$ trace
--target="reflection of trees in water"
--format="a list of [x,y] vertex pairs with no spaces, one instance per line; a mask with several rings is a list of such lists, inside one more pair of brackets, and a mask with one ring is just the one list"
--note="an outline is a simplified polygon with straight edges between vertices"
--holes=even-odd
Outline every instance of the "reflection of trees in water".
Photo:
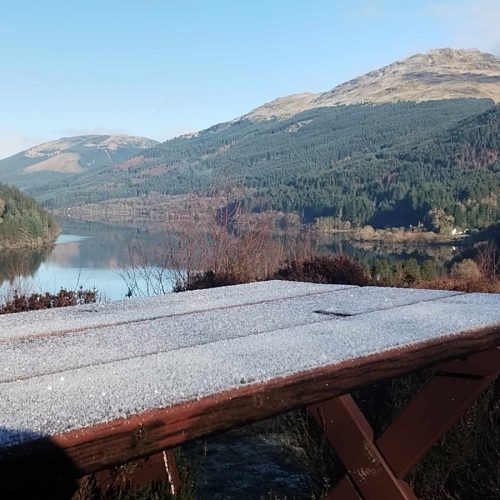
[[399,243],[386,243],[378,241],[354,241],[343,235],[320,235],[314,239],[314,248],[323,253],[342,253],[350,257],[356,258],[367,266],[371,266],[382,259],[397,261],[413,259],[421,263],[427,260],[431,259],[441,268],[455,257],[457,251],[455,247],[449,244],[418,244],[405,242]]
[[[154,224],[137,227],[127,227],[96,222],[79,221],[74,219],[61,219],[60,224],[68,235],[72,233],[92,238],[80,245],[79,262],[73,265],[95,265],[97,258],[103,267],[112,263],[111,267],[128,266],[133,259],[135,264],[146,261],[151,264],[169,267],[179,265],[180,261],[186,260],[186,252],[196,261],[199,253],[207,250],[214,238],[210,233],[211,227],[197,226],[192,228],[187,222],[184,228],[161,228]],[[377,241],[364,242],[354,241],[343,235],[314,235],[297,232],[276,232],[272,239],[281,245],[287,255],[282,256],[289,259],[296,258],[295,249],[300,248],[302,254],[307,246],[311,253],[317,252],[329,254],[342,253],[350,257],[355,257],[365,264],[370,266],[380,259],[401,260],[415,259],[419,262],[431,259],[443,265],[453,259],[455,253],[451,245],[403,243],[387,244]],[[57,256],[53,254],[50,259]]]
[[33,275],[47,258],[53,248],[53,246],[35,249],[28,249],[5,251],[0,252],[0,286],[6,281],[12,282],[16,277],[28,277]]
[[[152,266],[186,269],[185,260],[199,263],[203,253],[213,255],[210,247],[215,241],[210,224],[201,224],[185,222],[182,226],[168,228],[154,223],[135,227],[129,227],[93,222],[80,221],[73,219],[62,219],[60,223],[66,234],[75,234],[91,237],[84,242],[79,242],[79,252],[71,256],[68,248],[62,248],[50,255],[50,260],[64,266],[85,267],[101,267],[122,268],[128,266],[140,266],[146,262]],[[336,254],[342,253],[350,257],[356,258],[369,268],[381,260],[398,261],[414,259],[420,264],[430,259],[440,269],[446,268],[469,247],[475,244],[477,239],[491,239],[491,229],[486,236],[482,234],[452,243],[427,243],[407,241],[389,243],[381,241],[355,241],[343,234],[318,235],[303,231],[275,231],[272,236],[273,241],[281,248],[281,258],[291,260],[307,253]]]
[[500,277],[500,223],[497,223],[484,230],[479,232],[468,239],[465,249],[461,252],[460,259],[471,259],[478,263],[482,269],[483,273],[489,276],[496,276]]
[[[174,246],[170,241],[173,236],[162,231],[158,228],[153,226],[146,226],[138,228],[113,225],[96,222],[79,221],[74,219],[60,218],[57,222],[62,226],[64,234],[73,234],[90,238],[78,243],[79,251],[73,254],[62,248],[53,253],[50,260],[64,267],[72,266],[77,267],[108,267],[112,268],[127,265],[130,260],[130,249],[139,247],[142,251],[146,251],[152,256],[158,253],[159,249]],[[66,243],[60,247],[66,247]]]

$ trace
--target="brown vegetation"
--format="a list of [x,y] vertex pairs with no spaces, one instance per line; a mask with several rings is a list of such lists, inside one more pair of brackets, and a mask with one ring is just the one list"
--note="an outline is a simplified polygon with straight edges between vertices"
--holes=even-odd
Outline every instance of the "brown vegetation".
[[85,290],[82,288],[76,291],[61,289],[56,295],[48,292],[41,294],[37,293],[33,293],[29,295],[15,292],[13,297],[5,302],[5,304],[0,306],[0,314],[6,314],[37,310],[71,306],[83,304],[93,303],[97,301],[97,291],[93,290]]
[[174,291],[182,291],[199,288],[207,288],[269,279],[285,262],[308,257],[312,255],[310,244],[305,236],[296,232],[291,234],[277,234],[276,225],[288,222],[274,213],[269,216],[255,217],[245,212],[241,205],[227,201],[201,225],[198,219],[192,217],[185,220],[181,227],[175,223],[170,225],[169,231],[174,237],[167,246],[152,252],[140,247],[129,248],[129,265],[119,270],[119,272],[133,293],[141,296],[172,291],[171,283],[175,283]]
[[319,256],[288,262],[274,273],[273,278],[277,279],[323,283],[351,284],[366,285],[371,282],[369,274],[362,264],[355,260],[351,259],[344,255],[336,255],[334,256]]
[[500,255],[495,244],[491,242],[479,244],[474,260],[468,258],[458,262],[452,266],[449,274],[435,277],[425,282],[418,284],[419,288],[425,288],[454,290],[468,292],[500,293]]
[[176,263],[176,270],[184,269],[185,273],[178,274],[174,291],[181,291],[272,279],[358,285],[409,287],[454,290],[469,292],[500,292],[500,257],[494,243],[479,245],[474,257],[456,261],[450,270],[440,269],[430,260],[419,263],[414,259],[403,261],[380,261],[370,268],[360,262],[345,255],[317,255],[300,236],[284,242],[273,238],[271,227],[258,221],[244,229],[228,231],[226,226],[216,227],[212,239],[204,239],[204,245],[189,236],[187,243],[188,255]]

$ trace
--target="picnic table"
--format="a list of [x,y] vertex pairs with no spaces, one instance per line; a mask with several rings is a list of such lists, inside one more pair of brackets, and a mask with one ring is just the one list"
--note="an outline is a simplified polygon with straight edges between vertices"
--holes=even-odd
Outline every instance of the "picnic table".
[[[132,299],[0,316],[0,490],[52,478],[78,477],[135,460],[142,464],[142,477],[153,477],[160,469],[176,491],[180,486],[172,450],[183,443],[305,406],[324,431],[348,473],[330,492],[330,498],[416,498],[403,478],[450,426],[495,379],[500,371],[500,294],[467,294],[458,292],[269,281],[141,299]],[[427,367],[436,367],[432,379],[381,436],[375,440],[369,424],[349,394],[355,388]]]

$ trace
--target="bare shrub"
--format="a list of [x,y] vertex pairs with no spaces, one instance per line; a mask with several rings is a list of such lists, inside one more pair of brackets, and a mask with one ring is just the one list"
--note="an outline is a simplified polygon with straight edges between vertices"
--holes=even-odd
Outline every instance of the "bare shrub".
[[168,293],[172,290],[172,286],[176,281],[182,277],[182,268],[176,267],[173,263],[172,248],[164,249],[147,249],[135,245],[128,248],[128,265],[122,266],[115,268],[115,272],[123,279],[126,284],[128,289],[127,296],[147,297],[161,295]]
[[163,294],[172,290],[179,291],[263,280],[272,275],[289,259],[303,258],[311,253],[310,244],[303,235],[276,235],[275,219],[266,214],[261,215],[248,214],[241,203],[231,201],[211,215],[210,222],[201,224],[194,218],[184,221],[183,227],[171,230],[175,237],[168,245],[153,252],[136,247],[129,249],[129,258],[130,264],[117,270],[127,284],[131,295],[145,296]]

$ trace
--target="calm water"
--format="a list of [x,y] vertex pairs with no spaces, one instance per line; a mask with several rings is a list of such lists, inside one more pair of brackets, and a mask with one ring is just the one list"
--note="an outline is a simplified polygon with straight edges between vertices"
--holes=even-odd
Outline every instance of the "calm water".
[[[61,288],[76,289],[80,287],[98,290],[104,298],[115,300],[124,298],[130,290],[122,275],[124,270],[130,269],[130,249],[135,248],[157,248],[166,242],[169,236],[144,230],[111,226],[95,223],[85,223],[69,220],[61,220],[62,233],[51,248],[39,250],[25,250],[13,252],[3,252],[0,256],[0,302],[5,295],[6,291],[12,288],[30,292],[58,292]],[[139,278],[139,284],[144,292],[146,288],[144,280]]]
[[[138,248],[152,255],[172,245],[174,236],[146,228],[141,229],[63,219],[59,221],[62,232],[55,244],[50,248],[32,251],[0,252],[0,302],[3,298],[7,290],[12,288],[30,292],[59,291],[61,287],[72,289],[80,287],[98,290],[104,298],[119,299],[125,297],[129,291],[129,286],[122,276],[124,270],[130,269],[131,258],[130,249]],[[326,236],[314,242],[314,246],[323,253],[343,253],[356,257],[367,265],[372,265],[379,258],[402,259],[416,258],[421,261],[428,258],[444,263],[453,257],[455,250],[449,246],[437,246],[415,247],[401,245],[387,248],[376,243],[364,244],[356,244],[344,238]],[[143,293],[147,290],[143,279],[138,279]],[[172,276],[167,276],[166,281],[170,280],[168,290],[173,280]]]

